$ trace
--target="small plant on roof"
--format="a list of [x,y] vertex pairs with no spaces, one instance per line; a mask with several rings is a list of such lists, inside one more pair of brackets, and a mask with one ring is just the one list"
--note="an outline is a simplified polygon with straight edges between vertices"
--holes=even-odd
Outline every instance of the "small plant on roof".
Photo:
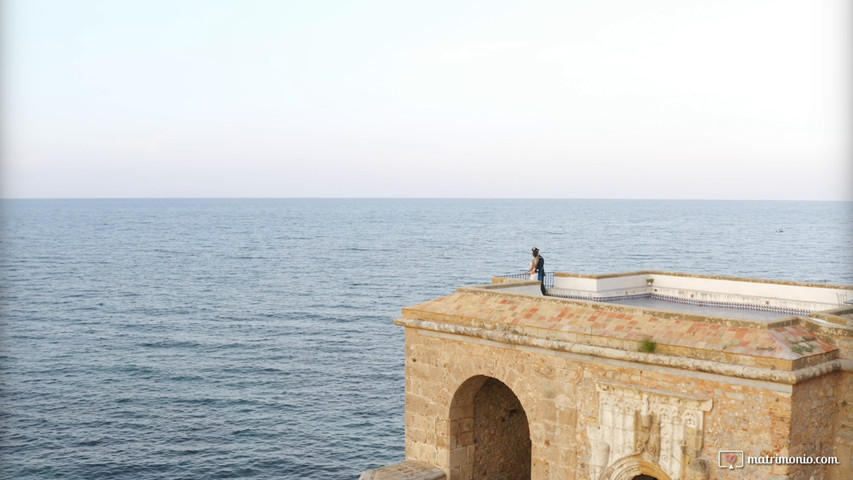
[[647,285],[652,286],[654,282],[654,278],[649,277],[649,278],[646,279]]
[[795,353],[799,355],[806,353],[813,352],[813,347],[806,343],[796,343],[791,345],[791,350]]
[[656,349],[657,345],[653,340],[647,338],[642,340],[639,346],[639,351],[647,353],[654,353]]

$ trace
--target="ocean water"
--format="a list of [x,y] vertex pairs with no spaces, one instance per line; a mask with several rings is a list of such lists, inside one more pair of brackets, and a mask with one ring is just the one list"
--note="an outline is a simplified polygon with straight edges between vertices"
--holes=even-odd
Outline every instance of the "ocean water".
[[364,470],[404,459],[404,409],[403,330],[391,323],[402,307],[452,293],[458,285],[488,283],[492,276],[526,270],[532,245],[540,247],[548,270],[597,273],[650,269],[853,285],[853,203],[834,202],[640,201],[560,200],[37,200],[3,201],[0,267],[0,479],[152,479],[157,478],[354,479]]

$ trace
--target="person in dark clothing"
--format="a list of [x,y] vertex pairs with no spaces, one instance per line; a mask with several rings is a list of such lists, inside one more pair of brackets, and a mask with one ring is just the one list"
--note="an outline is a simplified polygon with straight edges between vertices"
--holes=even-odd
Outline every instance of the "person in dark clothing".
[[531,266],[528,272],[531,276],[535,273],[537,275],[537,279],[540,283],[540,289],[542,294],[545,295],[546,291],[544,285],[544,279],[545,275],[544,266],[544,258],[539,253],[539,249],[535,247],[532,248],[533,259],[531,263]]

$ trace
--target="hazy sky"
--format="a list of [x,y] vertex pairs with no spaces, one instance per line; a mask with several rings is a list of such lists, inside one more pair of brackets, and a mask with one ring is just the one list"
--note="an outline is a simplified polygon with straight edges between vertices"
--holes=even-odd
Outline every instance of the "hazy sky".
[[504,197],[784,199],[853,200],[850,74],[850,0],[441,1],[79,0],[8,0],[4,5],[2,197]]

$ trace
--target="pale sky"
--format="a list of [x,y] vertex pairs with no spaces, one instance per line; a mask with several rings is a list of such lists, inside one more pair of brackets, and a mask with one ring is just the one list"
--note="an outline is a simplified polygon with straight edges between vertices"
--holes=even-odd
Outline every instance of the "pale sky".
[[853,200],[853,161],[851,157],[851,2],[847,0],[768,0],[396,1],[174,0],[168,1],[6,0],[3,15],[3,149],[0,195],[7,198],[190,197],[455,197]]

